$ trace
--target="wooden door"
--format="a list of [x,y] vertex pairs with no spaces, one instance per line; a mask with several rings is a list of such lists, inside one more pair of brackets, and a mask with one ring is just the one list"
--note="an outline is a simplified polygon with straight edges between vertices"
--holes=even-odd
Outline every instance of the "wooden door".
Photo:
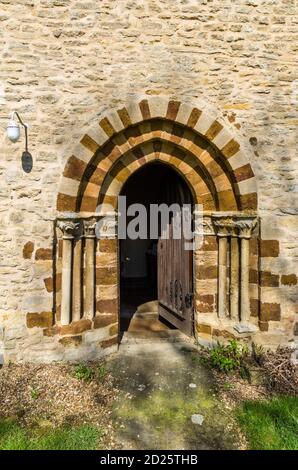
[[[168,238],[163,238],[161,236],[158,242],[158,305],[159,315],[184,333],[191,336],[193,333],[193,251],[185,248],[186,241],[183,235],[183,229],[181,239],[175,239],[174,234],[174,217],[168,226]],[[183,223],[181,214],[178,215],[181,217],[181,224]]]

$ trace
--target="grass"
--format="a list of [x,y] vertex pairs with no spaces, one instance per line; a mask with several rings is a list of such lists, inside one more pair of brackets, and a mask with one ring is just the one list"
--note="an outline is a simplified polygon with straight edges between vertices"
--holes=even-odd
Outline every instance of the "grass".
[[237,419],[246,435],[249,443],[252,450],[298,450],[298,397],[292,397],[280,396],[267,401],[247,401],[236,412]]
[[92,426],[87,425],[83,425],[75,427],[45,428],[26,429],[15,422],[10,420],[0,421],[0,450],[89,450],[98,449],[100,445],[100,441],[102,434],[99,430]]

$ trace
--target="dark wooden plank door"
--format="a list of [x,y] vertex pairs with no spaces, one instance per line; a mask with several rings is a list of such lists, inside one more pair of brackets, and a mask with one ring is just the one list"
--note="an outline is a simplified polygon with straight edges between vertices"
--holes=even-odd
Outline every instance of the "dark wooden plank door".
[[[185,240],[183,234],[183,229],[181,239],[175,239],[174,234],[174,217],[169,224],[168,230],[169,236],[166,238],[160,237],[158,243],[158,305],[159,315],[187,335],[191,336],[193,332],[193,251],[185,248]],[[183,222],[182,215],[178,214],[181,219],[181,225]]]

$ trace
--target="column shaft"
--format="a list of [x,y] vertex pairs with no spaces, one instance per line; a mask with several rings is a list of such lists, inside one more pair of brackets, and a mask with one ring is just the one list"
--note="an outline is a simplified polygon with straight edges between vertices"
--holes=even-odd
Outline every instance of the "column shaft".
[[84,313],[84,317],[90,319],[94,318],[94,310],[95,288],[95,237],[86,237],[85,250],[85,292]]
[[219,269],[218,276],[218,314],[220,318],[224,318],[226,316],[227,304],[227,237],[223,236],[219,236],[219,254],[218,271]]
[[72,275],[71,271],[72,265],[72,238],[63,238],[62,267],[62,291],[61,296],[62,294],[61,305],[61,325],[68,325],[70,322],[70,317],[71,295],[71,283]]
[[81,316],[82,294],[82,282],[81,284],[82,276],[82,240],[78,239],[75,243],[73,251],[73,279],[72,302],[72,321],[76,321],[80,320]]
[[249,238],[241,238],[241,310],[240,308],[241,315],[241,319],[240,317],[242,323],[249,323],[250,314],[249,291]]
[[239,321],[239,239],[235,236],[231,236],[231,251],[230,264],[231,268],[230,283],[230,311],[231,319],[235,321]]

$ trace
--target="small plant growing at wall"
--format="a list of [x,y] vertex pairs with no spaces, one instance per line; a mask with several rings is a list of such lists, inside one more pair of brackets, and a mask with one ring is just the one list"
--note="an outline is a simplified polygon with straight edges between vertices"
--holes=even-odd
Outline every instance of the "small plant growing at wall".
[[240,344],[235,340],[231,340],[227,345],[223,345],[219,344],[210,351],[209,358],[209,362],[212,368],[218,369],[222,372],[229,373],[234,371],[239,373],[242,378],[246,379],[250,378],[249,370],[245,362],[248,355],[248,351],[247,347]]
[[39,391],[33,388],[32,388],[30,392],[31,398],[33,400],[37,400],[39,396]]
[[76,366],[75,370],[74,375],[78,380],[82,380],[86,382],[90,382],[94,377],[94,371],[89,367],[83,364],[79,364],[81,365]]
[[266,352],[263,346],[258,345],[253,342],[252,345],[252,356],[255,362],[260,366],[261,366],[264,364],[265,360]]
[[100,381],[104,380],[108,372],[105,366],[103,365],[102,365],[98,367],[97,372],[97,377]]

